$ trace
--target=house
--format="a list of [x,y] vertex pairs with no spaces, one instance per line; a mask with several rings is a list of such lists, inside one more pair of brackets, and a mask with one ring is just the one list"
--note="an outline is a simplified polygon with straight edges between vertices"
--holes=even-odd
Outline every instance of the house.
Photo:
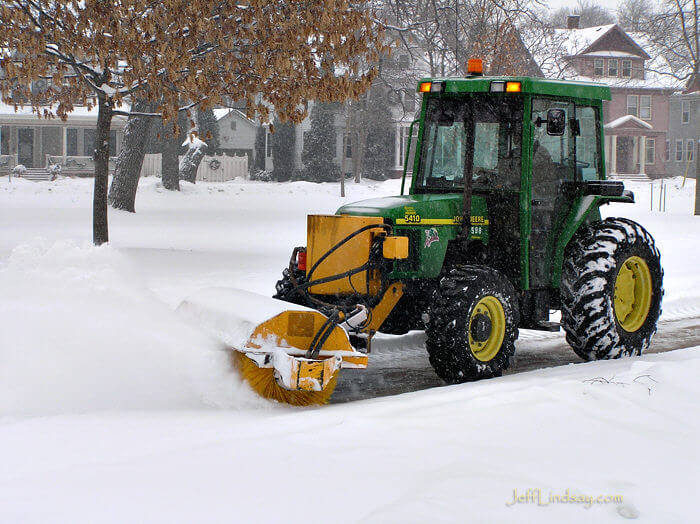
[[666,143],[669,126],[669,104],[673,93],[679,89],[678,82],[669,76],[658,73],[661,65],[645,51],[646,37],[640,33],[628,33],[615,24],[584,28],[578,28],[579,17],[570,15],[567,29],[557,29],[552,36],[548,55],[540,54],[539,64],[546,77],[572,80],[602,82],[610,86],[613,99],[604,103],[603,111],[606,139],[605,145],[607,173],[639,173],[654,177],[665,176],[667,164],[665,158],[667,154]]
[[665,160],[667,173],[672,176],[684,176],[693,178],[698,176],[697,168],[700,143],[700,78],[696,78],[689,83],[688,87],[684,92],[675,94],[670,97],[668,134],[666,140],[666,153]]
[[255,145],[256,135],[259,125],[257,122],[248,118],[243,110],[234,108],[215,108],[213,111],[219,127],[219,134],[220,148],[223,153],[230,156],[239,156],[246,155],[248,158],[248,166],[255,166]]
[[[92,170],[93,164],[92,156],[94,147],[97,119],[97,108],[90,110],[85,106],[76,107],[65,122],[57,118],[49,119],[39,118],[29,106],[19,107],[15,110],[14,106],[0,102],[0,173],[6,173],[19,164],[29,168],[45,168],[51,163],[58,163],[67,168],[86,172]],[[110,169],[114,168],[114,160],[121,147],[126,118],[122,117],[114,117],[112,121],[110,147]]]

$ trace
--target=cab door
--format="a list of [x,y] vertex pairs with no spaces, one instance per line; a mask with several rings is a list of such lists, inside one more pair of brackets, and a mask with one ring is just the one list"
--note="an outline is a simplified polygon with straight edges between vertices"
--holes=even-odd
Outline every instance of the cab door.
[[530,150],[532,162],[531,185],[531,207],[530,264],[530,288],[550,288],[552,272],[552,250],[559,233],[555,226],[562,221],[557,218],[568,209],[567,198],[563,190],[565,181],[574,181],[575,174],[574,145],[571,122],[574,117],[574,104],[566,101],[542,98],[534,98],[532,102],[532,128]]

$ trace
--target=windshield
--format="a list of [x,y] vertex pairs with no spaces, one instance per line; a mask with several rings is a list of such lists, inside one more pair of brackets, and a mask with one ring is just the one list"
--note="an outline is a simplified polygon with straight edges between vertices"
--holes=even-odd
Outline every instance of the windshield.
[[495,189],[518,190],[520,186],[521,143],[523,110],[521,97],[478,94],[467,98],[451,99],[433,98],[428,101],[419,172],[416,186],[418,190],[462,191],[463,187],[466,154],[473,144],[473,165],[471,170],[474,191]]

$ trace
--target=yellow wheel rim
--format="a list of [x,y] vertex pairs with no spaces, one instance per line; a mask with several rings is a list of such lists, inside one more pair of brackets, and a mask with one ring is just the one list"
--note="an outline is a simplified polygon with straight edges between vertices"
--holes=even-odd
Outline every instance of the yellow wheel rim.
[[628,332],[634,332],[641,328],[647,318],[651,305],[653,290],[651,274],[647,264],[643,259],[637,256],[632,256],[625,260],[619,270],[615,283],[614,306],[615,314],[618,322],[623,329]]
[[[469,321],[468,331],[470,348],[474,356],[479,360],[485,362],[492,360],[498,353],[503,343],[506,325],[504,309],[500,301],[496,297],[488,295],[484,297],[477,303],[472,312]],[[482,341],[474,340],[472,333],[472,324],[478,315],[485,315],[490,321],[491,325],[491,329],[487,339]]]

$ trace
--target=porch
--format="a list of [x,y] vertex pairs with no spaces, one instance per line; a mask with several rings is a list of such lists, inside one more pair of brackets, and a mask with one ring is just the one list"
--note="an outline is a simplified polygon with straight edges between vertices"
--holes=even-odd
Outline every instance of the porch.
[[659,149],[664,147],[666,131],[654,130],[650,124],[632,115],[626,115],[605,125],[605,145],[607,174],[637,174],[652,177],[660,177],[665,175],[663,159],[663,151]]

